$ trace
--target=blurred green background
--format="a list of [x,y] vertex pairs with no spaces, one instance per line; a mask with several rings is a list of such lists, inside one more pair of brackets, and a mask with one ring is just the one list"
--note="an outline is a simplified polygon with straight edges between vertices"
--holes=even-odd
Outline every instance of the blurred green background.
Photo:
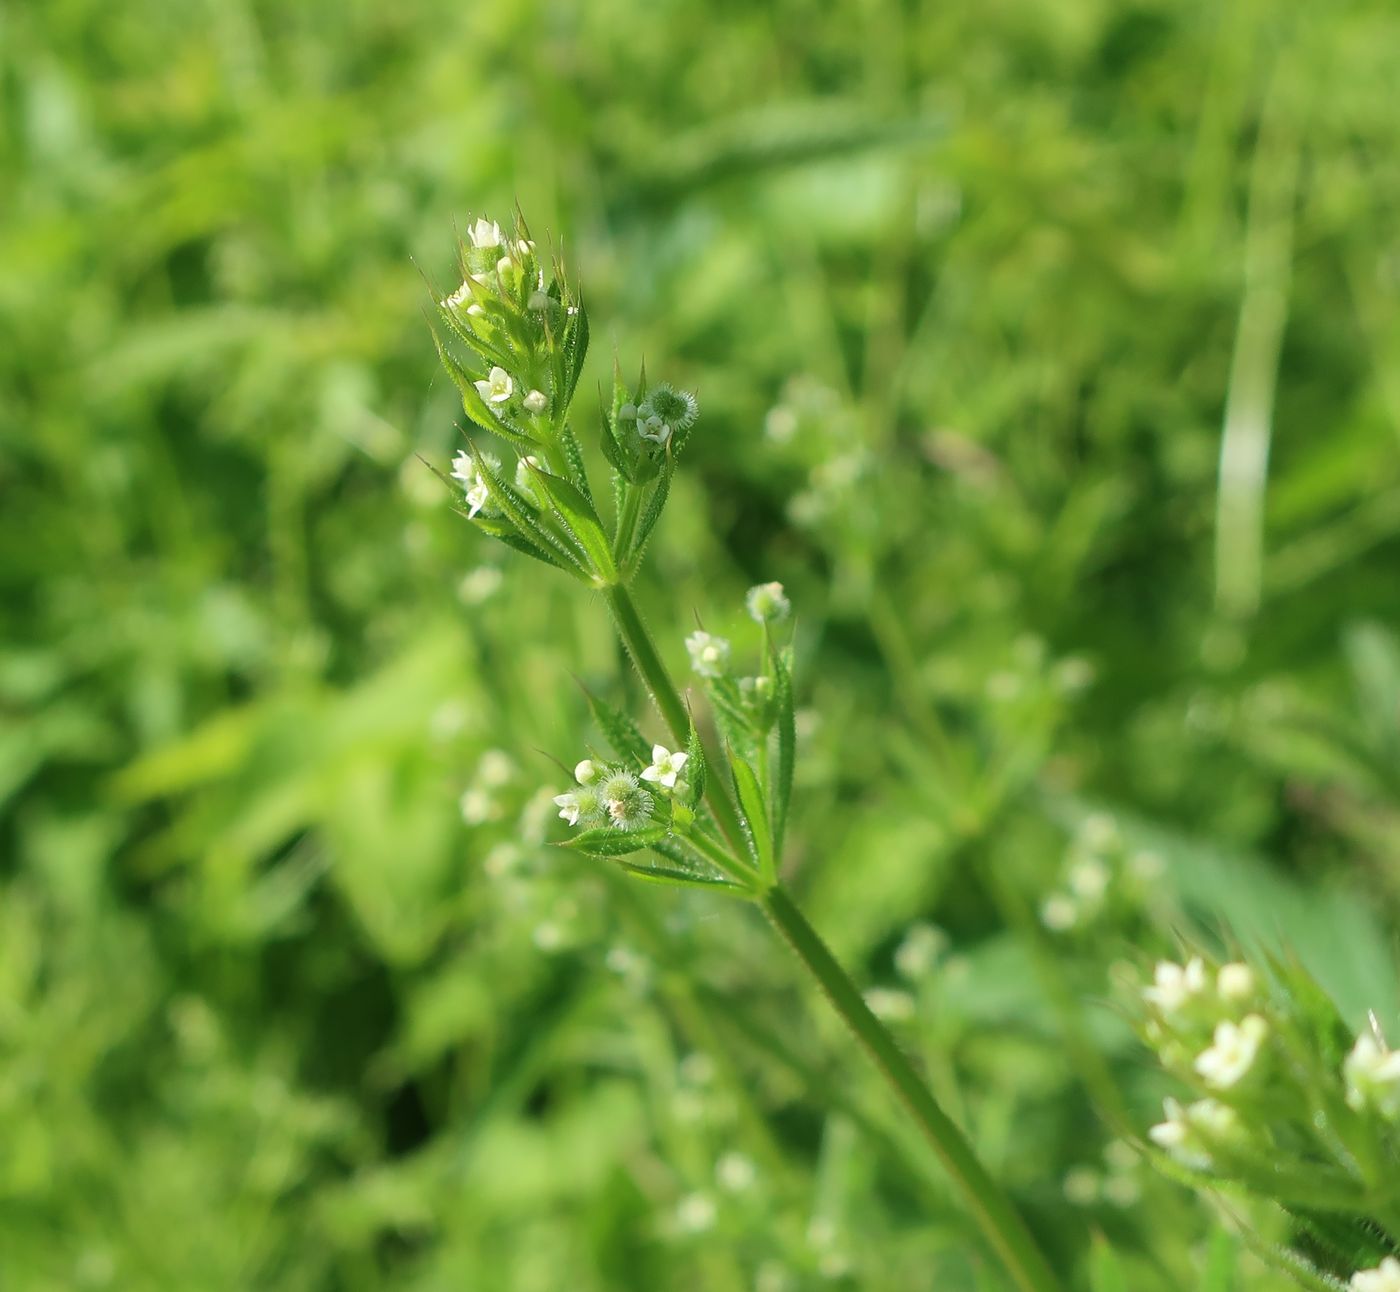
[[[426,279],[451,286],[454,228],[520,203],[537,237],[562,242],[588,296],[595,344],[579,407],[583,435],[613,356],[699,391],[703,417],[639,593],[673,663],[695,611],[750,651],[740,600],[750,582],[781,578],[797,606],[804,741],[788,870],[803,902],[1015,1195],[1069,1280],[1099,1292],[1282,1287],[1212,1213],[1113,1138],[1154,1119],[1163,1089],[1107,1001],[1116,964],[1171,950],[1177,927],[1288,939],[1355,1018],[1371,1007],[1399,1028],[1392,930],[1400,883],[1400,130],[1394,94],[1400,15],[1386,0],[1331,5],[1083,0],[511,3],[7,0],[0,27],[0,1289],[404,1289],[995,1289],[1002,1285],[878,1085],[752,911],[625,885],[547,847],[559,771],[592,738],[571,672],[642,712],[598,603],[474,535],[414,455],[445,463],[461,420],[425,328]],[[1110,863],[1106,896],[1074,879],[1084,848]]]

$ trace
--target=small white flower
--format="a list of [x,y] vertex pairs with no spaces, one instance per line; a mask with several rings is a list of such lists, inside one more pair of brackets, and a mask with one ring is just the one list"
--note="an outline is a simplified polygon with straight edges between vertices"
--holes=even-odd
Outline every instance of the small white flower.
[[659,784],[667,789],[673,789],[690,755],[683,751],[673,753],[660,745],[654,745],[652,752],[652,763],[640,773],[642,780]]
[[1205,967],[1201,958],[1195,957],[1184,966],[1164,961],[1157,964],[1154,973],[1154,984],[1143,991],[1143,999],[1167,1015],[1179,1013],[1182,1009],[1205,992],[1207,985]]
[[1068,875],[1069,886],[1078,897],[1091,904],[1097,904],[1102,900],[1111,880],[1111,870],[1098,856],[1087,856],[1079,859],[1071,865]]
[[[459,451],[454,458],[451,476],[462,483],[469,508],[469,518],[473,518],[480,512],[487,508],[490,502],[490,493],[486,481],[477,469],[472,456],[464,451]],[[483,460],[492,471],[499,469],[499,461],[488,455],[483,455]]]
[[440,301],[440,306],[446,309],[464,308],[472,302],[473,296],[468,282],[464,281],[455,291]]
[[522,403],[526,410],[534,414],[542,413],[547,406],[548,402],[547,396],[536,388],[524,396]]
[[516,489],[529,501],[536,506],[542,505],[541,500],[536,492],[534,472],[543,466],[536,455],[526,455],[517,460],[514,482]]
[[942,930],[931,924],[919,922],[909,928],[894,955],[895,968],[906,981],[917,982],[931,974],[947,948],[948,937]]
[[534,290],[527,300],[527,308],[536,312],[542,312],[548,310],[554,302],[547,292],[540,290]]
[[1074,928],[1080,918],[1080,908],[1072,896],[1062,893],[1055,893],[1045,898],[1040,907],[1040,918],[1045,927],[1054,932],[1066,932]]
[[715,1172],[717,1181],[724,1190],[731,1193],[742,1193],[751,1188],[757,1177],[757,1172],[753,1161],[742,1153],[732,1150],[724,1153],[717,1161]]
[[1220,968],[1217,977],[1217,992],[1223,1000],[1233,1003],[1243,1003],[1253,998],[1256,988],[1255,975],[1248,965],[1241,963],[1228,963]]
[[694,671],[702,677],[718,678],[728,673],[730,646],[729,640],[698,630],[686,638],[685,643]]
[[1347,1087],[1346,1098],[1349,1106],[1358,1111],[1371,1107],[1390,1120],[1400,1119],[1400,1051],[1391,1051],[1369,1033],[1362,1033],[1344,1062],[1343,1073]]
[[1174,1098],[1164,1100],[1165,1121],[1150,1128],[1148,1134],[1150,1139],[1164,1149],[1178,1162],[1197,1170],[1208,1170],[1214,1165],[1210,1148],[1239,1136],[1239,1122],[1237,1114],[1231,1109],[1215,1100],[1210,1099],[1198,1101],[1185,1108]]
[[499,366],[493,366],[486,380],[477,380],[474,384],[481,397],[489,403],[500,404],[508,400],[513,393],[514,383],[509,373]]
[[1249,1071],[1254,1064],[1260,1047],[1268,1033],[1268,1024],[1260,1015],[1252,1014],[1246,1016],[1238,1025],[1229,1021],[1219,1023],[1214,1032],[1213,1044],[1196,1058],[1194,1068],[1208,1084],[1219,1089],[1229,1088],[1237,1084]]
[[760,623],[776,622],[787,618],[791,609],[789,600],[785,595],[783,585],[778,582],[770,582],[751,587],[746,595],[746,607],[751,618]]
[[496,268],[497,275],[504,276],[509,275],[516,267],[515,261],[508,255],[502,257],[497,261]]
[[581,785],[578,789],[568,791],[553,797],[554,804],[560,808],[558,816],[571,826],[597,824],[601,821],[602,807],[599,794],[596,789],[589,785]]
[[521,239],[516,242],[516,249],[522,257],[527,257],[535,251],[536,245],[533,240]]
[[481,249],[495,248],[502,245],[504,240],[500,225],[493,221],[489,221],[483,217],[476,220],[468,229],[469,240],[474,248]]
[[654,414],[643,418],[639,418],[638,425],[638,431],[640,438],[653,442],[664,447],[668,442],[672,433],[672,427]]
[[705,1194],[694,1193],[681,1200],[677,1207],[676,1218],[678,1226],[683,1232],[692,1233],[704,1232],[712,1227],[716,1219],[717,1211],[714,1201]]
[[1400,1292],[1400,1261],[1393,1257],[1387,1257],[1382,1260],[1381,1264],[1373,1269],[1353,1274],[1349,1285],[1352,1292]]
[[585,759],[577,763],[574,772],[576,780],[580,785],[589,785],[596,781],[601,774],[601,770],[591,759]]
[[637,406],[630,402],[623,405],[618,412],[618,421],[636,420],[638,413]]

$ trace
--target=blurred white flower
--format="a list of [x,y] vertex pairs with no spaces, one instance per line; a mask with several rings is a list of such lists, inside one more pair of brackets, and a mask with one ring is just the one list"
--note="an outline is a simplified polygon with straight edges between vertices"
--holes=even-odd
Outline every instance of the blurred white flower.
[[1255,975],[1248,965],[1241,963],[1228,963],[1220,968],[1217,975],[1217,992],[1223,1000],[1233,1003],[1242,1003],[1253,998],[1256,988]]
[[601,773],[601,769],[590,759],[585,759],[577,763],[574,770],[576,781],[581,785],[588,785],[593,783]]
[[1352,1277],[1349,1285],[1353,1292],[1400,1292],[1400,1261],[1393,1257],[1386,1257],[1379,1266],[1370,1270],[1357,1272]]
[[791,607],[782,584],[778,582],[770,582],[751,587],[746,595],[746,608],[751,618],[760,623],[765,623],[781,621],[789,615]]
[[707,1195],[702,1193],[694,1193],[682,1199],[676,1209],[676,1222],[682,1232],[691,1233],[704,1232],[712,1227],[716,1219],[717,1211],[714,1201]]
[[1245,1017],[1238,1025],[1228,1021],[1222,1022],[1216,1027],[1212,1045],[1198,1056],[1194,1065],[1196,1071],[1209,1085],[1222,1089],[1234,1086],[1246,1075],[1254,1064],[1260,1047],[1268,1033],[1268,1024],[1260,1015],[1252,1014]]
[[702,677],[718,678],[728,673],[730,643],[726,639],[698,630],[686,638],[685,643],[694,671]]
[[544,411],[549,403],[547,397],[542,391],[535,389],[525,395],[522,402],[525,409],[534,414],[538,414]]
[[1176,1014],[1206,991],[1207,983],[1204,962],[1198,957],[1194,957],[1184,967],[1164,960],[1155,966],[1153,985],[1145,988],[1142,994],[1145,1001],[1167,1015]]
[[739,1193],[747,1191],[754,1184],[757,1174],[753,1161],[745,1155],[736,1151],[728,1151],[721,1155],[716,1164],[716,1179],[721,1188],[730,1193]]
[[1362,1033],[1343,1064],[1343,1073],[1347,1088],[1346,1097],[1349,1106],[1358,1111],[1373,1108],[1386,1118],[1393,1120],[1400,1116],[1400,1051],[1391,1051],[1369,1033]]
[[1054,932],[1066,932],[1074,928],[1079,921],[1080,913],[1079,907],[1072,896],[1062,893],[1054,893],[1044,899],[1040,907],[1040,916],[1042,924],[1048,929]]

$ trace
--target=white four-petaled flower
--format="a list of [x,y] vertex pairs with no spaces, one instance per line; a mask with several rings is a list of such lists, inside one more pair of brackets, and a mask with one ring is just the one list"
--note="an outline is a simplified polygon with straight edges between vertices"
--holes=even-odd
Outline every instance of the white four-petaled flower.
[[678,778],[690,756],[684,751],[672,753],[660,745],[654,745],[652,751],[652,764],[640,773],[642,780],[659,784],[667,789],[674,789]]
[[1380,1265],[1372,1269],[1355,1273],[1350,1280],[1351,1292],[1400,1292],[1400,1261],[1393,1257],[1385,1257]]
[[498,404],[503,403],[509,399],[514,389],[514,383],[509,373],[499,366],[492,366],[487,379],[475,381],[474,385],[481,397],[488,402]]
[[1226,1021],[1218,1024],[1214,1033],[1213,1044],[1196,1058],[1194,1067],[1206,1083],[1220,1090],[1236,1085],[1253,1067],[1260,1048],[1268,1032],[1268,1023],[1258,1014],[1247,1015],[1239,1024]]

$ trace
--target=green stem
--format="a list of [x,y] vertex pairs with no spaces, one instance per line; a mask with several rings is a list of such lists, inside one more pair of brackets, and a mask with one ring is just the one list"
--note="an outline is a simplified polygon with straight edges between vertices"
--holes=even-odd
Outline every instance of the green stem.
[[[612,584],[603,589],[619,633],[662,717],[680,748],[685,748],[689,738],[690,716],[655,647],[628,590],[620,584]],[[722,788],[722,778],[716,773],[707,777],[706,800],[723,834],[739,856],[744,854],[743,832],[734,807]],[[706,760],[715,771],[724,765],[706,749]]]
[[781,885],[775,885],[760,900],[766,915],[806,966],[914,1118],[957,1187],[982,1232],[1021,1292],[1058,1292],[1058,1281],[1014,1206],[986,1170],[961,1131],[941,1108],[896,1042],[871,1011],[844,970]]

